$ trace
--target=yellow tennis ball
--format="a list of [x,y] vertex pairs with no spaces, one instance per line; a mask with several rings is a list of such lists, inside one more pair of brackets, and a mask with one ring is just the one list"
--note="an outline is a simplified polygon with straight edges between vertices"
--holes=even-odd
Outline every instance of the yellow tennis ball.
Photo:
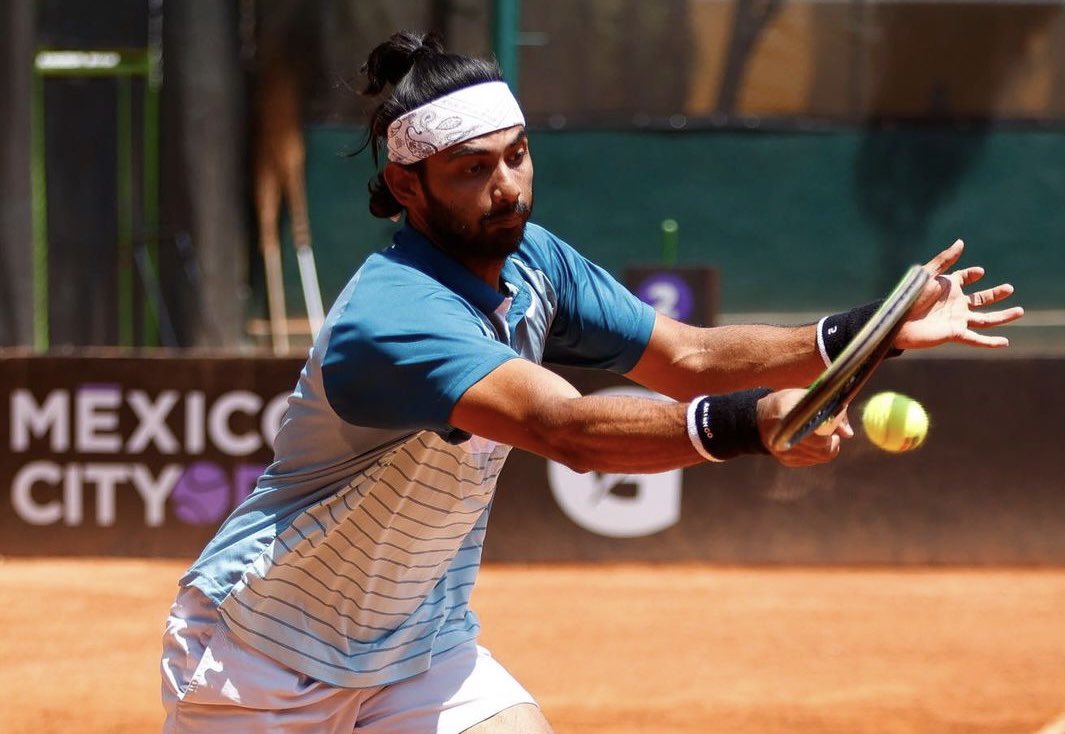
[[912,398],[893,392],[882,392],[872,397],[866,404],[862,412],[862,423],[868,437],[875,445],[889,452],[905,452],[919,447],[926,439],[929,423],[927,413],[921,404]]

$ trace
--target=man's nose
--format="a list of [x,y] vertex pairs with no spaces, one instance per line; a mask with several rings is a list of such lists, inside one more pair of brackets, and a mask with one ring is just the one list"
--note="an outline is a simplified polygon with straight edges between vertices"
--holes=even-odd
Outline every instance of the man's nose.
[[493,178],[491,195],[494,204],[515,202],[520,198],[521,190],[516,174],[504,161],[497,167]]

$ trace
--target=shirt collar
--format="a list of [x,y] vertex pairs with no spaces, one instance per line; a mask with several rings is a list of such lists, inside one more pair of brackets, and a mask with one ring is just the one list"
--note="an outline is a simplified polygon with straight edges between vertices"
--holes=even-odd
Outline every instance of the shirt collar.
[[502,281],[508,286],[506,295],[484,282],[458,261],[437,247],[423,234],[406,223],[394,236],[391,250],[422,272],[426,273],[456,293],[465,298],[485,314],[490,314],[497,310],[506,297],[521,291],[521,280],[519,272],[509,256],[505,262],[501,274]]

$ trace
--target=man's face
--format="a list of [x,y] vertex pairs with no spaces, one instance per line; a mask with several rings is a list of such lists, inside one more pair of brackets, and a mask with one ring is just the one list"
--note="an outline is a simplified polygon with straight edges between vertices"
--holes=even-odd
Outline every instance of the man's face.
[[486,260],[502,259],[516,250],[523,236],[526,223],[531,214],[533,201],[533,168],[524,127],[516,126],[468,140],[425,159],[420,175],[423,197],[416,205],[408,205],[408,214],[416,226],[420,224],[439,247],[459,257]]

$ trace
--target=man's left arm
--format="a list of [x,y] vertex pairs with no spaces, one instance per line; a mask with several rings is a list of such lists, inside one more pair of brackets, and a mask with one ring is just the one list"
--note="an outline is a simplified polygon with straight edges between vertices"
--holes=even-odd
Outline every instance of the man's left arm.
[[654,391],[682,401],[707,393],[719,394],[755,387],[787,388],[809,385],[826,366],[816,346],[816,325],[785,327],[762,325],[743,325],[702,328],[686,325],[658,313],[648,346],[634,368],[626,374],[628,378]]
[[[680,401],[705,393],[723,393],[758,386],[779,388],[807,386],[841,350],[871,314],[872,308],[865,307],[832,317],[842,332],[829,345],[819,332],[825,322],[795,327],[744,325],[703,328],[691,327],[658,314],[650,339],[642,356],[627,376],[639,384]],[[1009,343],[1006,337],[980,334],[976,331],[1006,324],[1024,316],[1021,306],[993,311],[979,310],[1008,298],[1014,291],[1008,283],[967,294],[964,289],[983,278],[984,268],[973,266],[951,271],[965,249],[960,239],[924,265],[932,276],[895,340],[898,349],[923,349],[949,343],[985,348],[1003,348]]]

